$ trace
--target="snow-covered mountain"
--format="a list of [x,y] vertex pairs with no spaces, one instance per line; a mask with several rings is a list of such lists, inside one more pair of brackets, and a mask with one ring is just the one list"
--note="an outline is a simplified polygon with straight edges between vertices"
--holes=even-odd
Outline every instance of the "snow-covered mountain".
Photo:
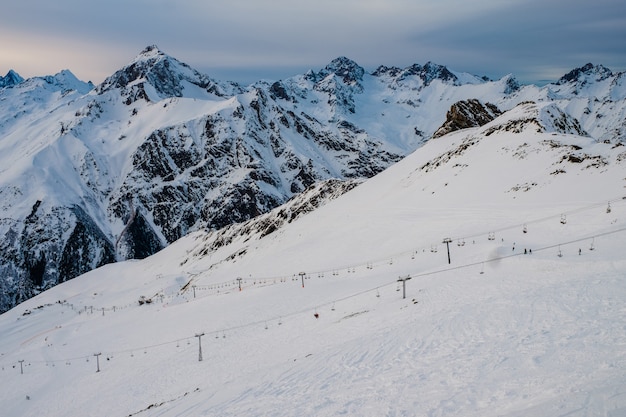
[[24,79],[18,74],[13,70],[9,70],[7,74],[4,77],[0,76],[0,88],[10,87],[18,84],[24,81]]
[[[523,101],[554,102],[553,111],[578,132],[615,143],[624,140],[625,95],[622,75],[588,65],[547,87],[519,86],[511,75],[493,82],[432,63],[400,68],[382,66],[370,73],[346,57],[337,58],[323,69],[272,83],[262,81],[249,86],[215,80],[151,46],[97,87],[77,80],[68,70],[53,76],[18,80],[0,90],[0,190],[3,214],[0,224],[0,310],[5,310],[42,290],[116,260],[147,257],[193,231],[220,228],[254,218],[282,204],[320,181],[370,178],[424,144],[446,121],[446,114],[456,102],[474,100],[492,110],[491,118]],[[483,124],[489,119],[473,118]]]
[[196,230],[149,258],[107,265],[59,285],[0,315],[0,405],[6,417],[87,415],[128,416],[232,416],[307,415],[515,417],[528,416],[622,416],[626,410],[626,292],[624,246],[626,231],[626,147],[620,142],[607,143],[576,133],[580,126],[555,101],[525,102],[508,109],[483,125],[456,130],[432,140],[376,176],[337,192],[332,180],[312,187],[286,204],[250,220],[218,230]]

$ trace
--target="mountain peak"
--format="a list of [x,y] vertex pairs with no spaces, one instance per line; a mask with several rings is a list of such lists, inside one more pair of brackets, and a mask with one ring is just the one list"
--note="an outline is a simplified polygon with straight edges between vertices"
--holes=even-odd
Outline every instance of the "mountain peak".
[[[102,93],[114,88],[118,88],[128,95],[127,104],[141,98],[151,101],[171,97],[183,97],[184,82],[195,85],[208,92],[213,82],[205,75],[201,74],[187,65],[161,51],[156,45],[150,45],[140,52],[131,63],[116,72],[105,80],[98,88],[98,92]],[[144,84],[150,85],[159,96],[151,99],[149,94],[144,88]],[[218,95],[222,94],[215,87],[212,92]]]
[[135,59],[134,62],[153,59],[157,57],[164,57],[167,55],[159,49],[157,45],[149,45],[140,52]]
[[12,69],[10,69],[4,78],[0,76],[0,88],[13,86],[18,84],[24,81],[24,79]]
[[572,82],[599,81],[605,80],[613,75],[611,70],[601,65],[595,65],[591,63],[588,63],[581,67],[574,69],[563,76],[558,80],[557,84],[564,84]]
[[82,94],[85,94],[93,88],[93,84],[90,82],[86,83],[80,80],[68,69],[64,69],[54,75],[40,77],[48,84],[56,86],[64,90],[68,91],[73,90],[77,91]]
[[426,84],[430,84],[433,80],[438,79],[445,82],[449,81],[456,82],[457,78],[453,73],[449,71],[447,67],[429,61],[424,65],[418,75],[423,79]]
[[521,88],[519,83],[515,77],[511,74],[508,74],[501,79],[505,86],[504,91],[505,94],[510,94],[517,91]]
[[323,76],[333,73],[342,79],[347,84],[353,84],[362,81],[365,70],[355,62],[343,56],[333,59],[319,74]]

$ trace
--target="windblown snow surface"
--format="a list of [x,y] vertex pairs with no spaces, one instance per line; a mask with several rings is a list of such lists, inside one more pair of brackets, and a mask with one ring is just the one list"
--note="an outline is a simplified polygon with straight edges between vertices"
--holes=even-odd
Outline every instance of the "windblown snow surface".
[[445,416],[484,417],[625,416],[626,408],[626,156],[623,147],[597,142],[589,138],[534,129],[527,111],[543,112],[523,104],[481,128],[459,131],[431,141],[407,158],[337,199],[263,237],[249,233],[224,246],[214,245],[219,233],[195,232],[148,259],[111,264],[53,288],[0,316],[0,406],[2,417],[31,416]]

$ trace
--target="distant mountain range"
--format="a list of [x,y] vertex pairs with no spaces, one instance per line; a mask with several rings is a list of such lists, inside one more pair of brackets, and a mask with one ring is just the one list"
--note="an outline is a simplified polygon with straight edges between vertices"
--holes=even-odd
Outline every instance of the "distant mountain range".
[[[2,312],[46,289],[110,262],[148,257],[194,230],[219,230],[254,219],[300,195],[308,198],[297,212],[306,212],[390,167],[428,142],[460,129],[483,125],[526,102],[540,103],[543,130],[591,137],[596,141],[618,146],[626,142],[626,73],[614,73],[603,66],[588,64],[543,87],[519,84],[512,75],[494,81],[432,63],[401,68],[382,66],[370,73],[346,57],[337,58],[322,69],[274,82],[260,81],[248,86],[209,78],[151,45],[98,86],[80,81],[67,70],[53,76],[24,79],[12,71],[0,79],[0,302]],[[294,212],[285,213],[283,219],[290,220]],[[514,123],[506,128],[514,132],[518,127]]]

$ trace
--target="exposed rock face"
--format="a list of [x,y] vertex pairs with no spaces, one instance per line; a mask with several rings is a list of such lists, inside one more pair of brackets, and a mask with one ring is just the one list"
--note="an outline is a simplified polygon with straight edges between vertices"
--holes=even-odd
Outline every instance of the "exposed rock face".
[[202,256],[229,244],[238,237],[247,241],[255,238],[261,238],[270,234],[277,230],[286,223],[290,223],[299,217],[316,209],[347,192],[357,186],[361,182],[357,180],[345,180],[331,179],[314,184],[293,198],[283,205],[257,217],[242,223],[232,224],[216,232],[205,235],[205,241],[196,252],[190,254],[190,258]]
[[0,267],[0,275],[9,279],[0,280],[0,301],[5,308],[19,303],[54,285],[59,281],[65,281],[103,265],[115,261],[115,254],[113,244],[81,207],[75,206],[66,208],[60,207],[51,208],[38,199],[33,206],[29,215],[22,221],[15,221],[10,224],[0,244],[0,249],[3,254],[3,261]]
[[447,113],[445,123],[433,134],[433,138],[437,138],[445,135],[451,132],[466,128],[483,126],[493,120],[502,113],[495,105],[488,103],[483,104],[479,100],[473,99],[462,101],[453,104]]

